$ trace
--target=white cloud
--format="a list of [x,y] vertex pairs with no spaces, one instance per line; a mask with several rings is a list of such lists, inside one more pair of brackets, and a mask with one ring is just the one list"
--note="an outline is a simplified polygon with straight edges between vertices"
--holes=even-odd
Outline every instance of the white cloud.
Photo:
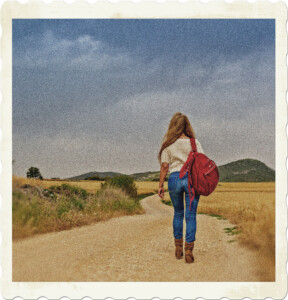
[[99,69],[112,67],[114,68],[123,63],[129,64],[131,61],[127,53],[121,52],[117,49],[113,49],[109,47],[101,41],[95,39],[88,35],[81,36],[74,40],[56,37],[52,31],[46,31],[44,35],[38,40],[36,36],[29,39],[29,44],[14,53],[13,60],[13,66],[32,67],[49,67],[51,66],[59,68],[63,70],[73,68],[88,68]]

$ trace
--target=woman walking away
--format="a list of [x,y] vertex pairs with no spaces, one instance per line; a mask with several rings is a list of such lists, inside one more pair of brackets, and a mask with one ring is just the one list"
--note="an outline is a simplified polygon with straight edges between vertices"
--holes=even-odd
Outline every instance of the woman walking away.
[[171,120],[167,131],[164,136],[158,158],[161,165],[159,186],[158,193],[159,197],[164,198],[164,189],[163,184],[169,169],[170,171],[170,175],[168,181],[168,188],[170,197],[174,207],[173,228],[174,241],[176,246],[175,253],[176,258],[179,259],[183,257],[183,231],[184,209],[183,197],[185,200],[185,217],[186,225],[185,248],[185,260],[188,264],[194,262],[193,252],[196,230],[196,216],[197,208],[200,196],[196,194],[191,206],[191,210],[189,210],[189,204],[190,202],[188,186],[188,174],[187,172],[183,178],[179,178],[179,174],[182,167],[186,161],[191,150],[190,138],[195,138],[198,153],[204,153],[200,143],[196,138],[194,131],[186,115],[176,112]]

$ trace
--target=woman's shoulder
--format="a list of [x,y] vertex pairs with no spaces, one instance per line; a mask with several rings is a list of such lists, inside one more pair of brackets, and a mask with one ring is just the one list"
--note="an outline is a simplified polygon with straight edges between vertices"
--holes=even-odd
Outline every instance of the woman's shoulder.
[[203,148],[201,144],[198,139],[195,138],[195,141],[198,152],[205,154],[204,153]]
[[[175,144],[177,142],[182,142],[183,141],[191,143],[190,142],[190,138],[179,138],[173,143]],[[198,139],[196,138],[195,137],[195,142],[198,143],[200,143]]]
[[186,149],[188,144],[189,146],[190,144],[190,139],[188,138],[178,138],[174,143],[170,145],[171,150],[172,149],[176,148],[174,149],[180,149],[178,148],[182,149],[184,147]]
[[[175,147],[179,147],[179,145],[184,145],[189,144],[190,146],[190,138],[178,138],[177,140],[165,148],[167,149],[167,150]],[[195,138],[195,140],[196,144],[200,144],[199,140]]]

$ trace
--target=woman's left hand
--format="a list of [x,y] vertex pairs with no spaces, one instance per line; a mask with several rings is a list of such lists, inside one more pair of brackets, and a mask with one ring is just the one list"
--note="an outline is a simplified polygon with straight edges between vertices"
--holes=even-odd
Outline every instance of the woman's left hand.
[[158,196],[161,198],[165,197],[164,196],[164,187],[159,187],[158,190]]

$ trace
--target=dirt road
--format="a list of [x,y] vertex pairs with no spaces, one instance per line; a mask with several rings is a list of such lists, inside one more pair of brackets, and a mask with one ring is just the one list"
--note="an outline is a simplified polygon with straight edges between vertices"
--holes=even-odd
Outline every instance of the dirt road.
[[227,242],[236,238],[227,235],[224,231],[224,227],[234,227],[227,221],[204,215],[197,215],[197,231],[194,251],[195,263],[187,264],[184,259],[176,260],[174,253],[174,240],[172,227],[173,213],[173,208],[163,204],[155,194],[140,201],[147,213],[140,215],[119,217],[91,225],[60,232],[44,234],[23,240],[13,242],[13,281],[167,281],[261,281],[261,275],[254,253],[235,242]]

